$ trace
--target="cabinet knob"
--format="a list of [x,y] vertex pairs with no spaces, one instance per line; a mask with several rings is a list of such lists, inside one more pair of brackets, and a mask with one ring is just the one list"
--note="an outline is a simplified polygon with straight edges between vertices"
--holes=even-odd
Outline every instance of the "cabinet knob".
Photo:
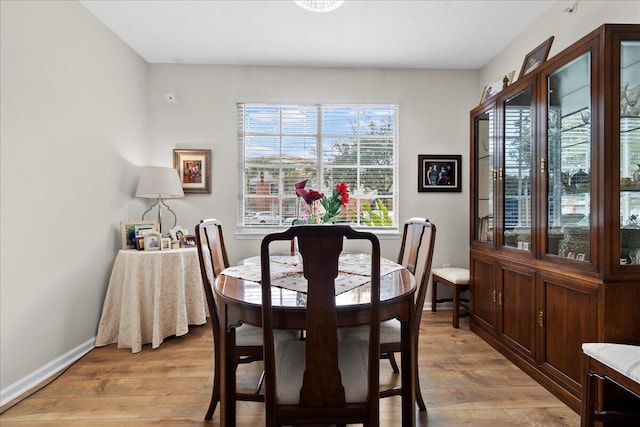
[[546,169],[546,160],[545,158],[541,158],[540,161],[540,169],[541,173],[544,173]]

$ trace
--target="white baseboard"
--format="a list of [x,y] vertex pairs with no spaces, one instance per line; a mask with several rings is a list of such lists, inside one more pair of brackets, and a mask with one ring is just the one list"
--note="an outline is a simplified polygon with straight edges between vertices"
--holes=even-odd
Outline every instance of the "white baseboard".
[[0,407],[10,402],[14,399],[36,386],[43,381],[75,362],[95,347],[95,336],[76,347],[14,383],[1,390],[0,391]]

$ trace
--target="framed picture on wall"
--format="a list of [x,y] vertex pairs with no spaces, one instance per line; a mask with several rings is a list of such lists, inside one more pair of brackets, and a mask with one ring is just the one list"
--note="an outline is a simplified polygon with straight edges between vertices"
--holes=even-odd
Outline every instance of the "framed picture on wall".
[[419,167],[418,172],[418,192],[461,192],[461,155],[419,155],[418,158]]
[[173,149],[173,158],[174,168],[178,170],[179,177],[185,194],[211,194],[211,150]]
[[551,36],[551,37],[538,46],[526,55],[520,72],[519,79],[525,76],[537,68],[546,61],[553,41],[555,36]]

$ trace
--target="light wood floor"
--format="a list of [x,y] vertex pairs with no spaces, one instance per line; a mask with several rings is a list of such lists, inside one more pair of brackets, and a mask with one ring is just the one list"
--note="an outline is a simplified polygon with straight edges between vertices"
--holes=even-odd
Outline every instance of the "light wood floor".
[[[212,339],[209,325],[192,327],[189,335],[167,339],[156,351],[146,344],[141,353],[133,354],[128,349],[117,349],[115,345],[94,349],[54,381],[39,391],[8,409],[0,416],[1,426],[89,426],[107,425],[130,426],[159,425],[168,426],[207,425],[219,426],[219,409],[211,423],[202,421],[209,403],[212,381]],[[419,347],[419,368],[422,392],[428,409],[427,413],[416,413],[417,425],[430,427],[483,426],[579,426],[579,416],[469,330],[468,319],[462,319],[459,330],[451,328],[451,311],[440,311],[436,313],[424,312]],[[263,425],[263,403],[238,402],[238,425],[256,427]],[[381,426],[400,426],[400,397],[391,397],[381,401]],[[239,366],[238,388],[254,386],[261,371],[261,363]],[[397,381],[387,362],[381,361],[381,383],[388,384]]]

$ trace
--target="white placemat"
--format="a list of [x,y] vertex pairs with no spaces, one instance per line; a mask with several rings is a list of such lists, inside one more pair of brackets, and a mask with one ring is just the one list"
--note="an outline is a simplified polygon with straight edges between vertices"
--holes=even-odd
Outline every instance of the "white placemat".
[[[277,256],[271,258],[271,285],[282,288],[303,293],[307,293],[307,281],[303,275],[303,267],[298,256]],[[371,265],[369,256],[365,255],[358,256],[344,255],[339,258],[339,271],[335,283],[335,290],[336,296],[369,282]],[[233,266],[223,270],[221,274],[228,276],[261,283],[261,267],[259,263]],[[403,268],[402,266],[385,258],[381,258],[381,276],[394,272]]]

